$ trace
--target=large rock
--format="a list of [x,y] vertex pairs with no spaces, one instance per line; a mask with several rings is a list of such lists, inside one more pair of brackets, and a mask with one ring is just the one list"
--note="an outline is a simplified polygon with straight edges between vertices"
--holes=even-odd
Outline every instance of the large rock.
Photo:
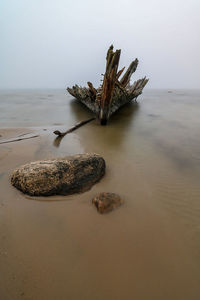
[[60,195],[65,195],[83,192],[90,189],[96,182],[100,180],[105,173],[105,162],[103,158],[96,154],[85,154],[81,155],[76,155],[65,158],[61,158],[43,161],[32,162],[20,167],[14,171],[11,177],[11,184],[23,192],[33,196],[46,196],[59,194]]
[[106,213],[111,211],[119,206],[123,203],[123,201],[120,197],[120,196],[114,193],[110,193],[105,192],[101,193],[97,196],[92,199],[92,202],[96,207],[98,211],[98,212],[102,213]]

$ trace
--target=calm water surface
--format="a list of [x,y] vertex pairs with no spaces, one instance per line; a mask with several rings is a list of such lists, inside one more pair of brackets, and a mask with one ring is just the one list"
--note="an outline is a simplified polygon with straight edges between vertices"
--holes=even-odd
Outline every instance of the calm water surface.
[[[141,300],[200,300],[200,133],[200,91],[190,90],[147,90],[138,99],[138,104],[130,104],[114,115],[106,127],[102,127],[96,122],[90,123],[63,138],[59,144],[52,133],[55,129],[66,129],[91,116],[90,112],[62,90],[30,91],[0,91],[0,139],[3,139],[7,128],[12,132],[11,128],[21,128],[19,133],[34,130],[40,134],[40,138],[0,146],[0,265],[1,269],[0,282],[0,299],[6,300],[31,299],[43,299],[128,300],[132,299]],[[34,198],[26,197],[9,185],[9,175],[14,168],[24,163],[34,160],[85,152],[93,152],[101,154],[106,159],[107,169],[105,177],[89,191],[83,194],[66,197]],[[90,200],[100,191],[116,192],[123,197],[125,204],[114,212],[104,215],[98,215]]]

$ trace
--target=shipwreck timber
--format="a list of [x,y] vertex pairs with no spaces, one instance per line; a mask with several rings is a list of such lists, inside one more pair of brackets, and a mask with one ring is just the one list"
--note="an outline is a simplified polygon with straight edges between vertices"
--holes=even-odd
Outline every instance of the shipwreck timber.
[[136,81],[131,85],[130,81],[132,74],[136,71],[138,64],[138,60],[137,58],[132,62],[123,76],[121,76],[125,68],[125,67],[118,71],[118,67],[120,58],[121,50],[113,51],[113,45],[111,45],[107,52],[106,63],[106,68],[102,84],[99,88],[95,89],[92,83],[88,81],[88,88],[76,85],[71,88],[68,87],[67,90],[71,95],[79,100],[89,108],[95,115],[99,120],[101,125],[106,125],[108,120],[112,114],[118,110],[122,106],[128,103],[133,100],[136,101],[137,97],[141,94],[143,89],[149,80],[145,77]]

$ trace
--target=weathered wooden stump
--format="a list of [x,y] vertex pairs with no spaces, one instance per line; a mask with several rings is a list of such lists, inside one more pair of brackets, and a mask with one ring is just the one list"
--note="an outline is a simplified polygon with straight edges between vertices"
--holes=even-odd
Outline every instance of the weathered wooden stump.
[[132,62],[127,70],[124,74],[121,79],[119,79],[123,72],[125,67],[118,71],[119,60],[120,58],[121,50],[113,51],[113,45],[111,45],[107,52],[106,63],[106,68],[104,76],[103,83],[99,88],[95,89],[92,83],[88,81],[88,88],[84,87],[80,87],[76,85],[71,88],[68,87],[67,90],[71,95],[79,100],[89,108],[95,115],[100,121],[100,125],[106,125],[108,120],[111,115],[115,112],[122,106],[128,103],[134,99],[136,102],[137,97],[141,94],[144,87],[148,81],[145,77],[136,81],[131,85],[130,81],[132,74],[136,71],[138,64],[138,59],[136,59]]

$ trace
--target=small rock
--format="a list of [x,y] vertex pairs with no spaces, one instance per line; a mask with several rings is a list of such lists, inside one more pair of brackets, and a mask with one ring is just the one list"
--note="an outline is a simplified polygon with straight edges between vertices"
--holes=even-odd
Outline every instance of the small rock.
[[14,171],[11,177],[11,184],[23,192],[32,196],[66,195],[83,192],[88,190],[98,181],[102,178],[105,173],[105,162],[103,158],[96,154],[84,154],[80,155],[76,155],[65,158],[61,158],[43,161],[33,162],[20,167]]
[[99,212],[103,214],[104,213],[111,211],[119,206],[123,203],[123,201],[120,197],[120,196],[114,193],[109,193],[103,192],[105,193],[101,193],[96,197],[92,199],[92,203],[95,204],[96,207]]

